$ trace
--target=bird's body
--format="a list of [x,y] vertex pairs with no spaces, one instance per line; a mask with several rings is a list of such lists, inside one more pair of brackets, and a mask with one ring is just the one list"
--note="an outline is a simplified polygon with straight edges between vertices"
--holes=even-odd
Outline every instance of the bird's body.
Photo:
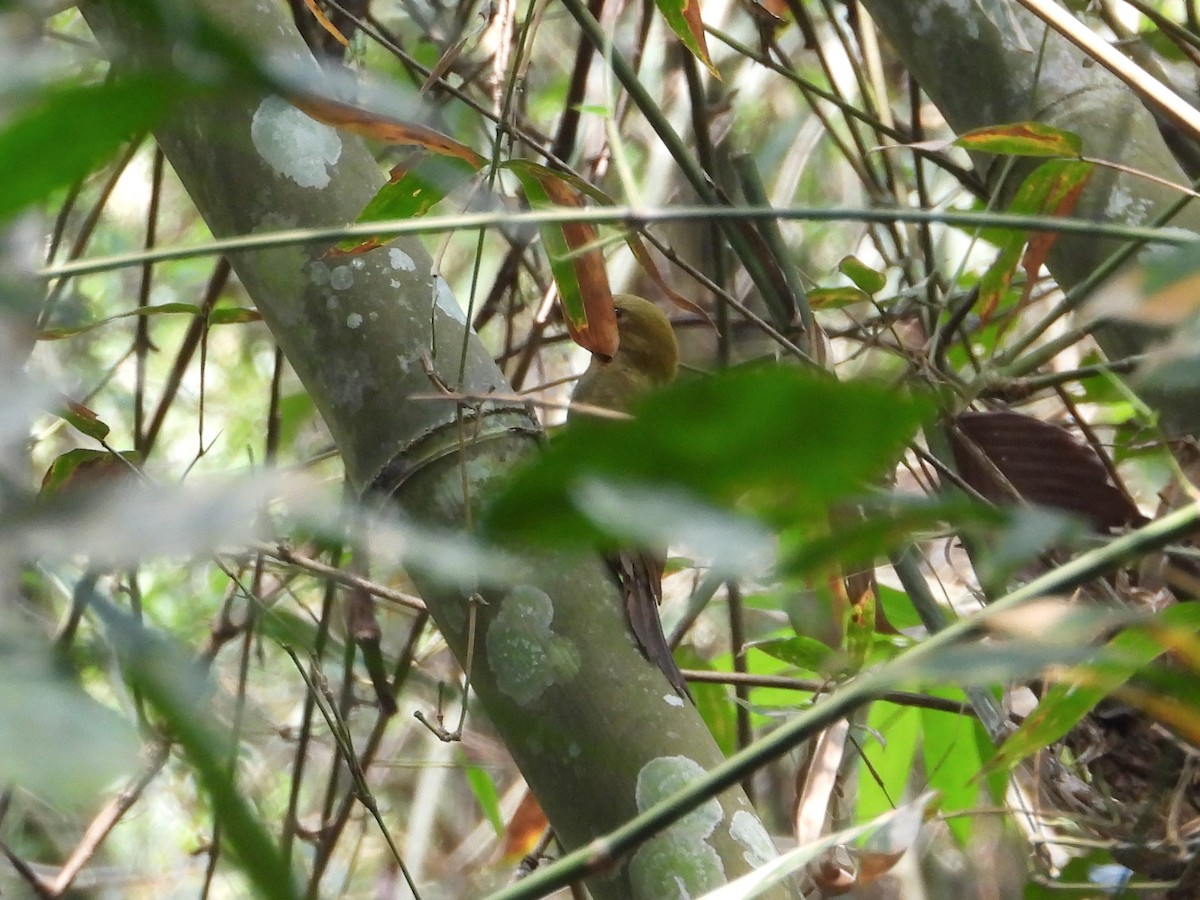
[[[649,301],[632,295],[616,295],[614,299],[621,342],[616,353],[610,360],[596,355],[575,388],[572,401],[625,413],[638,395],[673,381],[678,367],[678,346],[668,319],[662,311]],[[662,559],[651,554],[634,552],[615,555],[608,562],[625,596],[627,620],[643,654],[661,670],[681,697],[692,699],[686,682],[674,659],[663,631],[657,608],[661,600]]]

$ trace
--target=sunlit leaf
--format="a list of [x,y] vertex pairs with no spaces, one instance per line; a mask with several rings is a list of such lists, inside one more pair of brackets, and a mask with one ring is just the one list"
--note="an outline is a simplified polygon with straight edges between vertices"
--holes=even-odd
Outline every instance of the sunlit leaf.
[[[997,751],[987,769],[1008,769],[1022,759],[1060,739],[1105,697],[1163,652],[1164,646],[1143,629],[1129,628],[1110,641],[1111,652],[1105,655],[1103,662],[1082,667],[1075,674],[1067,673],[1047,690],[1035,709]],[[1167,608],[1155,620],[1165,626],[1195,631],[1200,625],[1200,608],[1193,604],[1182,604]]]
[[[730,690],[727,686],[717,683],[691,682],[689,686],[698,711],[713,738],[724,753],[730,755],[738,750],[737,706],[730,702]],[[709,669],[714,668],[726,670],[732,667],[729,658],[714,660],[703,659],[686,644],[675,650],[674,657],[682,669]]]
[[859,821],[868,821],[894,808],[897,799],[904,796],[911,787],[913,764],[921,738],[921,711],[917,708],[880,702],[872,705],[868,714],[867,727],[860,741],[861,753],[866,761],[859,766],[859,796],[855,814]]
[[845,256],[839,263],[838,269],[845,275],[859,288],[868,295],[872,295],[883,289],[886,285],[886,276],[881,272],[867,265],[853,255]]
[[[939,792],[941,799],[939,806],[943,814],[972,810],[978,805],[981,789],[977,777],[981,762],[976,731],[979,727],[973,716],[920,708],[923,766],[928,779],[927,786]],[[947,825],[963,847],[967,846],[971,831],[972,818],[963,816],[946,816]],[[958,688],[936,687],[927,691],[933,695],[963,701],[965,696]]]

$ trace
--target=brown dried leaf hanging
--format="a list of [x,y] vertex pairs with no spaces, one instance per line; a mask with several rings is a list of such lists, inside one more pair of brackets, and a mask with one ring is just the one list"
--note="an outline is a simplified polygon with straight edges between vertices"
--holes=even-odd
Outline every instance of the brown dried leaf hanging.
[[1067,429],[1021,414],[1007,411],[964,412],[955,417],[950,436],[956,466],[963,480],[985,498],[999,504],[1013,504],[1013,489],[1023,501],[1072,513],[1087,520],[1100,531],[1129,525],[1140,519],[1140,514],[1128,496],[1110,481],[1108,470],[1093,448],[1075,438]]

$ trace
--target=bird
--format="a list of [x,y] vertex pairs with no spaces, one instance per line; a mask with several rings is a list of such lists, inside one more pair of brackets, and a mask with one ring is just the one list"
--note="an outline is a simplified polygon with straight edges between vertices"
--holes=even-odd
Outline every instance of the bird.
[[[620,341],[616,352],[610,359],[595,353],[587,369],[578,381],[571,402],[627,413],[634,401],[647,391],[667,385],[674,380],[679,364],[678,345],[668,317],[661,309],[649,300],[630,294],[617,294],[613,298]],[[694,702],[683,675],[675,661],[664,632],[658,610],[662,597],[663,558],[647,552],[622,552],[607,556],[606,561],[624,596],[627,622],[643,655],[660,669],[680,696]]]

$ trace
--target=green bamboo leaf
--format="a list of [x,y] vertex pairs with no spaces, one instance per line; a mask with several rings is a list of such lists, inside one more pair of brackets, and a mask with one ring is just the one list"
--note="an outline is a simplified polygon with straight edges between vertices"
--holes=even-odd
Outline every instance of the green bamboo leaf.
[[124,318],[183,314],[197,316],[202,312],[197,305],[185,303],[170,303],[143,307],[116,314],[94,322],[44,329],[39,334],[39,340],[49,341],[58,340],[92,331],[105,325]]
[[484,767],[468,763],[465,767],[467,782],[481,809],[499,838],[505,833],[505,827],[500,807],[499,793],[496,788],[495,782],[488,770]]

